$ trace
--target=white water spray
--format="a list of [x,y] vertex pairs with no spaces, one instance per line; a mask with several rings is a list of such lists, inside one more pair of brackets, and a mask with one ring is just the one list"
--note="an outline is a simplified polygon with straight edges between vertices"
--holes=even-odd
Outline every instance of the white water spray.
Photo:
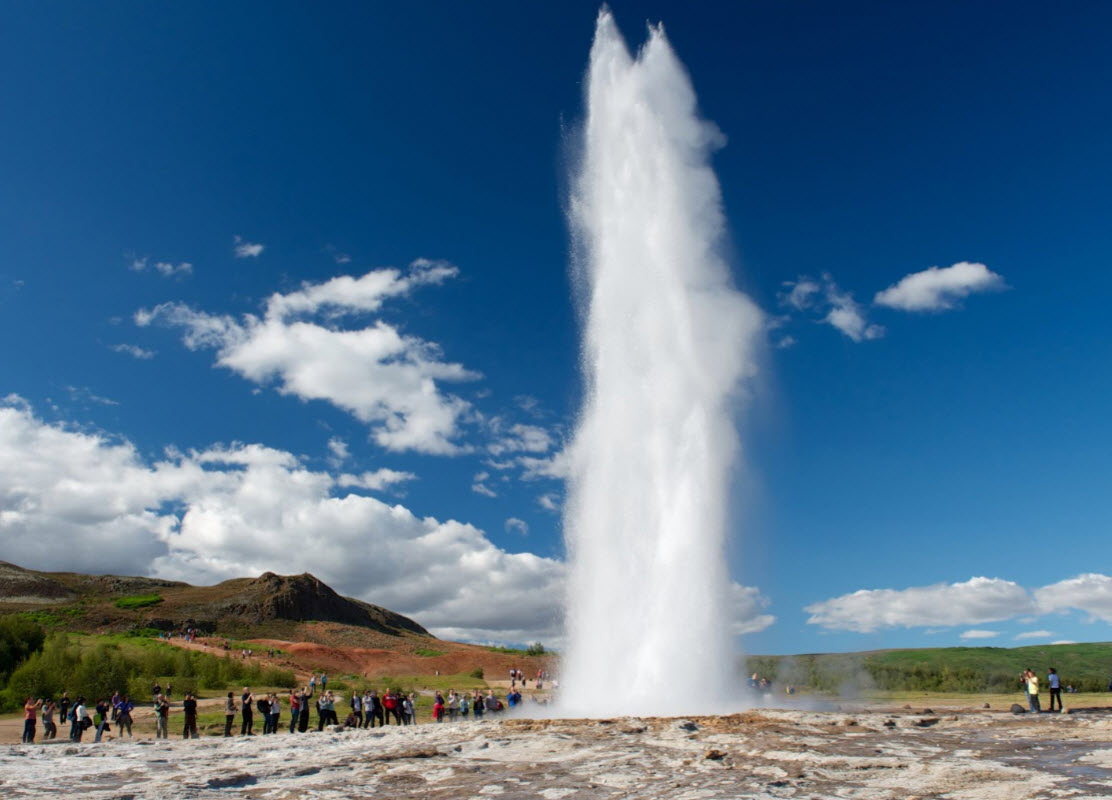
[[649,41],[634,60],[608,11],[600,12],[591,53],[582,159],[573,183],[570,220],[579,254],[576,270],[584,304],[583,367],[587,398],[570,452],[571,472],[564,521],[570,564],[567,610],[568,647],[561,669],[561,713],[586,715],[718,713],[739,695],[734,677],[730,586],[724,555],[729,479],[739,445],[734,424],[739,384],[752,371],[754,342],[761,325],[761,311],[733,287],[729,270],[719,254],[724,223],[719,187],[708,158],[723,138],[714,126],[698,117],[694,90],[660,27],[650,29]]

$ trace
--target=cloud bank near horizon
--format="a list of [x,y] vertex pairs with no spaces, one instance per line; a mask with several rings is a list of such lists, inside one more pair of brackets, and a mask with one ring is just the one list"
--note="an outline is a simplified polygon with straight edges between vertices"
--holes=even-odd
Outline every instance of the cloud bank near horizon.
[[[232,443],[184,453],[170,447],[159,460],[147,461],[128,440],[43,422],[25,401],[13,394],[0,403],[0,539],[6,559],[36,569],[143,574],[204,584],[247,574],[312,572],[337,590],[410,616],[439,636],[476,641],[522,642],[540,640],[560,645],[566,565],[561,560],[498,548],[480,529],[466,523],[418,516],[405,506],[357,492],[385,489],[415,476],[386,469],[355,476],[308,469],[294,454],[256,444]],[[769,603],[757,589],[734,584],[734,630],[751,633],[768,627],[775,618],[763,612]]]
[[[863,589],[806,606],[804,610],[811,615],[806,622],[833,631],[846,631],[864,634],[899,628],[970,626],[1079,610],[1091,619],[1112,622],[1112,577],[1095,573],[1088,573],[1030,590],[1014,582],[998,578],[974,577],[965,582],[945,583],[901,589]],[[971,629],[960,636],[964,639],[991,638],[997,632]],[[1051,637],[1053,632],[1042,630],[1017,635],[1017,639]]]

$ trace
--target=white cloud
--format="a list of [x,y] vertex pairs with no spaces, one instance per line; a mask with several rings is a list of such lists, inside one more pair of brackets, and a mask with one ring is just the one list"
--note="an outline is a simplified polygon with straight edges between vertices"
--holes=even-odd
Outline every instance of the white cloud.
[[[216,348],[216,363],[261,386],[275,381],[279,392],[308,400],[324,400],[343,409],[370,426],[373,440],[387,450],[453,454],[467,450],[456,442],[459,423],[471,405],[457,396],[443,393],[438,383],[476,380],[480,376],[457,363],[444,362],[436,344],[403,333],[396,327],[380,319],[365,327],[346,329],[334,324],[344,314],[377,312],[386,299],[407,293],[417,286],[438,283],[457,273],[455,266],[419,259],[404,274],[394,269],[376,270],[358,278],[344,276],[319,284],[304,284],[299,291],[269,297],[263,317],[247,314],[240,319],[198,311],[175,302],[136,312],[135,323],[141,326],[159,323],[184,329],[183,340],[189,349]],[[319,313],[329,315],[327,323],[304,318]]]
[[1045,640],[1053,637],[1055,633],[1045,630],[1037,630],[1035,631],[1024,632],[1014,636],[1014,640],[1042,639]]
[[[779,304],[795,312],[806,314],[833,327],[855,342],[881,338],[885,332],[883,327],[868,322],[864,311],[851,294],[839,288],[830,274],[824,273],[820,281],[803,275],[795,281],[784,282],[785,291],[779,294]],[[790,347],[796,341],[790,335],[779,339],[776,346],[780,348]]]
[[552,493],[547,493],[538,497],[537,502],[545,510],[553,512],[559,512],[561,508],[561,504],[559,495]]
[[87,387],[83,387],[65,386],[72,402],[76,402],[106,406],[118,406],[119,402],[110,398],[98,395],[94,393]]
[[523,424],[514,424],[487,447],[488,452],[496,457],[515,452],[546,453],[553,444],[552,437],[548,431],[538,426]]
[[1077,609],[1105,622],[1112,622],[1112,577],[1096,573],[1087,573],[1043,587],[1035,591],[1035,598],[1039,608],[1044,614],[1070,609]]
[[539,458],[528,456],[518,456],[518,464],[522,467],[523,471],[521,476],[522,480],[534,480],[544,478],[562,480],[568,477],[570,473],[570,458],[566,451],[560,451],[547,458]]
[[505,531],[508,533],[517,533],[523,536],[527,536],[529,532],[529,526],[525,521],[515,517],[507,518],[504,524]]
[[1056,640],[1051,642],[1052,645],[1073,645],[1079,643],[1074,640]]
[[109,347],[115,352],[125,354],[140,360],[150,360],[156,355],[156,351],[145,349],[136,345],[124,344],[117,344]]
[[[156,261],[152,268],[161,275],[165,277],[184,276],[192,273],[193,265],[188,262],[179,262],[177,265],[167,261]],[[130,257],[129,268],[134,271],[139,272],[145,271],[149,265],[149,259],[146,257],[133,257]]]
[[773,615],[762,613],[769,605],[769,601],[766,597],[762,596],[757,588],[742,585],[731,581],[730,592],[731,618],[730,623],[732,635],[741,635],[759,632],[768,628],[777,620]]
[[480,472],[474,476],[471,490],[476,493],[491,498],[497,497],[497,493],[486,484],[490,476],[488,472]]
[[[480,641],[560,641],[565,563],[529,553],[512,553],[495,546],[480,529],[458,521],[419,517],[403,506],[343,491],[342,478],[309,469],[295,455],[256,444],[235,444],[182,453],[171,449],[159,461],[146,462],[129,442],[43,423],[22,398],[10,394],[0,406],[0,549],[5,559],[31,568],[148,575],[206,583],[265,572],[309,571],[340,591],[413,617],[438,635]],[[733,631],[763,630],[773,618],[761,612],[768,604],[755,588],[733,585]]]
[[965,582],[904,589],[861,590],[807,606],[805,610],[811,614],[808,622],[828,629],[870,633],[880,629],[900,627],[974,625],[1008,619],[1034,610],[1034,603],[1025,589],[1013,582],[995,578],[975,577]]
[[971,629],[960,634],[960,638],[964,640],[974,640],[995,638],[1000,635],[998,631],[975,629]]
[[305,468],[294,455],[257,445],[237,444],[186,453],[168,452],[162,460],[146,464],[131,444],[38,421],[20,398],[10,397],[0,409],[0,545],[5,559],[34,568],[155,575],[207,583],[270,570],[282,573],[309,571],[342,592],[404,613],[433,629],[454,630],[469,638],[514,638],[516,630],[528,633],[520,641],[558,636],[558,606],[563,590],[564,562],[497,548],[473,525],[416,516],[402,505],[389,505],[371,497],[339,492],[343,480]]
[[416,479],[416,475],[410,472],[398,471],[386,468],[381,468],[373,472],[365,471],[359,475],[347,474],[341,474],[337,479],[337,485],[346,488],[361,488],[374,491],[379,491],[400,483]]
[[954,308],[961,299],[973,293],[1005,289],[1004,279],[981,263],[960,262],[945,268],[933,266],[925,270],[907,275],[897,283],[876,294],[874,304],[906,311],[940,311]]
[[236,258],[256,258],[262,253],[265,248],[263,244],[247,242],[238,235],[234,237],[234,254]]
[[330,453],[329,462],[333,467],[338,469],[349,457],[349,449],[346,441],[339,437],[331,437],[327,444]]

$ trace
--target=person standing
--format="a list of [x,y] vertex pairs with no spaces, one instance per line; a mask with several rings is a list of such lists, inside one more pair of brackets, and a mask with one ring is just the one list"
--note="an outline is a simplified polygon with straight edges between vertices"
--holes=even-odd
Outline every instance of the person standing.
[[312,697],[312,686],[307,694],[303,689],[300,698],[300,715],[298,723],[298,730],[301,734],[307,732],[310,720],[310,701]]
[[92,726],[92,722],[85,704],[85,698],[82,696],[78,696],[75,701],[75,705],[71,712],[73,720],[70,737],[72,742],[80,742],[85,729]]
[[36,731],[36,721],[39,710],[43,704],[42,699],[36,700],[32,696],[28,696],[25,701],[24,708],[25,716],[22,743],[33,745]]
[[359,690],[354,690],[349,702],[351,707],[351,710],[356,722],[355,727],[359,728],[363,727],[362,703]]
[[268,696],[264,695],[256,700],[256,708],[262,718],[263,724],[263,735],[270,734],[270,701]]
[[199,738],[197,727],[197,702],[192,693],[186,692],[182,705],[184,718],[183,739]]
[[1059,713],[1063,710],[1062,706],[1060,680],[1055,668],[1049,668],[1048,681],[1050,696],[1050,712],[1054,712],[1055,708],[1055,701],[1056,699]]
[[228,692],[225,704],[225,716],[226,720],[224,733],[224,737],[228,738],[232,736],[232,729],[237,708],[234,698],[234,692]]
[[96,731],[94,739],[94,743],[99,743],[102,739],[103,733],[109,729],[109,704],[102,698],[98,698],[95,705],[96,717]]
[[55,722],[55,715],[57,710],[57,706],[53,700],[48,698],[43,704],[42,709],[42,719],[44,731],[44,740],[51,740],[55,738],[57,733],[57,728]]
[[68,692],[64,691],[63,692],[58,705],[59,710],[59,714],[58,718],[60,723],[71,719],[68,713],[71,707],[72,703],[68,696]]
[[123,695],[116,705],[116,722],[121,739],[125,730],[129,738],[132,738],[132,717],[131,713],[134,709],[134,705],[127,695]]
[[300,694],[295,690],[291,690],[289,699],[291,710],[291,720],[289,730],[292,735],[297,728],[299,719],[300,707]]
[[156,739],[168,739],[168,724],[169,702],[164,694],[160,694],[156,708]]
[[245,736],[249,736],[253,735],[253,708],[254,698],[248,687],[245,686],[241,698],[242,707],[241,710],[241,735]]
[[1027,683],[1029,698],[1029,708],[1032,713],[1039,713],[1041,709],[1039,698],[1039,678],[1032,670],[1028,669],[1027,674],[1028,676]]

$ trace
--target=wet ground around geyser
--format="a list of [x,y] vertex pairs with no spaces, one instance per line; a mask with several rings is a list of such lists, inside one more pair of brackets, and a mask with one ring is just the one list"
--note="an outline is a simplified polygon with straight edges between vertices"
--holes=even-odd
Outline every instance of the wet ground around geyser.
[[10,799],[64,795],[106,799],[228,797],[257,798],[483,798],[692,798],[867,798],[871,800],[926,798],[1083,798],[1112,796],[1112,716],[1105,714],[1021,715],[993,712],[947,714],[814,712],[761,710],[731,716],[678,719],[552,720],[516,719],[356,731],[227,739],[211,737],[196,741],[15,745],[0,750],[0,796]]

